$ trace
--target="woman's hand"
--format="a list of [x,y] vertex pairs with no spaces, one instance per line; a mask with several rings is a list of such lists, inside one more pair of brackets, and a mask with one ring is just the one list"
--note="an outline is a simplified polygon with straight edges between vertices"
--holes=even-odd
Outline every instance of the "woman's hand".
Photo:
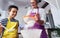
[[35,21],[37,22],[41,25],[45,24],[44,23],[44,21],[42,20],[37,20],[39,21]]
[[36,14],[34,18],[34,20],[40,24],[41,25],[45,22],[43,20],[39,20],[41,19],[39,14]]
[[32,18],[36,21],[40,20],[40,15],[38,14],[34,14],[36,15]]

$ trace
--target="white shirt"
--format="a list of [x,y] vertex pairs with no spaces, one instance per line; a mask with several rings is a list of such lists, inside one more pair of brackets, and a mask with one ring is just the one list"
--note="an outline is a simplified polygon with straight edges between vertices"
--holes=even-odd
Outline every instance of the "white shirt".
[[[46,11],[45,13],[44,9],[40,8],[36,9],[29,9],[26,15],[26,16],[30,15],[31,12],[35,13],[39,13],[41,19],[39,20],[43,20],[45,24],[46,20]],[[34,20],[29,19],[31,18],[24,18],[24,20],[27,24],[28,23],[29,26],[33,25],[35,23]],[[27,25],[27,27],[28,27],[28,26]]]
[[[39,20],[44,20],[42,21],[46,22],[46,13],[44,9],[40,8],[39,7],[39,12],[38,9],[29,9],[26,15],[26,16],[30,14],[31,12],[35,13],[39,13],[40,14],[40,18],[42,19]],[[29,19],[25,19],[27,20]],[[27,22],[28,21],[26,21],[26,22]]]

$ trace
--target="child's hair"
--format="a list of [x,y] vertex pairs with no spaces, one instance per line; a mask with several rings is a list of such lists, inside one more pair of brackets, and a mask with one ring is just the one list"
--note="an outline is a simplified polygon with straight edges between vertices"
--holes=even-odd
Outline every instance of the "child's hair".
[[14,5],[10,5],[8,8],[8,9],[10,12],[12,8],[16,8],[18,11],[18,7]]

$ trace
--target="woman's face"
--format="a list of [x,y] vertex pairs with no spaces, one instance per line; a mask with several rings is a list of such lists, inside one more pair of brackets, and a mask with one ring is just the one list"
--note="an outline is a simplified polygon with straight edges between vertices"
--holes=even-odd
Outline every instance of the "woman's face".
[[31,4],[32,8],[36,8],[37,6],[37,2],[35,1],[31,1]]

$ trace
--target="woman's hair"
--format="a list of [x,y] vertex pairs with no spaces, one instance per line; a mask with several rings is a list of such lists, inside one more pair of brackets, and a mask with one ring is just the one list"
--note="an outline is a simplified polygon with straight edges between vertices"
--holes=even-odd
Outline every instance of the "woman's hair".
[[18,11],[18,7],[14,5],[10,5],[8,8],[8,9],[10,12],[12,8],[16,8]]
[[36,0],[37,3],[41,2],[43,0]]

